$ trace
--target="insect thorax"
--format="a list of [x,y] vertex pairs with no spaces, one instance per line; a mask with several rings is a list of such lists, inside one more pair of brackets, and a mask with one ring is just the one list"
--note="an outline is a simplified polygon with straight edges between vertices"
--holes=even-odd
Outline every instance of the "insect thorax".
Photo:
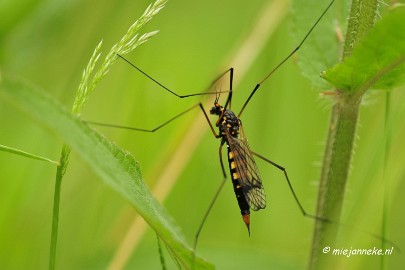
[[237,138],[239,134],[239,130],[240,122],[236,115],[230,110],[226,109],[222,117],[222,121],[220,122],[219,127],[220,134],[223,139],[226,139],[226,135],[225,133],[227,129],[229,133],[232,136]]

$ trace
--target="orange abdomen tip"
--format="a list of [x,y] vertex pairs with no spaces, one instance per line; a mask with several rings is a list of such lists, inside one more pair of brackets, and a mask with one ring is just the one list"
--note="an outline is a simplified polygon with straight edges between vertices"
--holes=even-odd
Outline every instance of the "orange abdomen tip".
[[245,214],[243,215],[242,216],[243,220],[247,227],[249,235],[250,237],[250,214]]

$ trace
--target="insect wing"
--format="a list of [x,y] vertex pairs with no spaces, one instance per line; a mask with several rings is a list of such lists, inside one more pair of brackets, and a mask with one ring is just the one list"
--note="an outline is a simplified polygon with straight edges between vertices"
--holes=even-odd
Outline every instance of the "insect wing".
[[225,93],[230,91],[232,87],[232,79],[233,73],[232,69],[228,69],[214,80],[212,82],[208,88],[207,88],[206,92],[213,93],[217,93],[218,98],[219,97],[221,93]]
[[248,202],[251,209],[255,211],[265,208],[266,204],[265,194],[258,169],[249,146],[247,139],[245,138],[242,126],[240,124],[240,138],[232,137],[228,130],[226,130],[226,134],[229,146],[234,155],[234,159],[236,168],[239,175],[239,181],[245,197]]

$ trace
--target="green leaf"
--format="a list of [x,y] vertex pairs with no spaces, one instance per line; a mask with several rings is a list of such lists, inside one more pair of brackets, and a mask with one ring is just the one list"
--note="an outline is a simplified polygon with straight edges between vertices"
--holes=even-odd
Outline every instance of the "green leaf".
[[[308,78],[314,86],[320,89],[330,89],[330,84],[319,76],[320,72],[332,66],[339,62],[343,44],[343,40],[339,40],[338,32],[343,32],[346,28],[346,23],[347,13],[349,9],[348,5],[348,1],[335,1],[331,7],[320,21],[313,31],[296,54],[298,64],[304,76]],[[330,2],[330,0],[311,0],[301,1],[293,1],[292,28],[294,44],[299,44],[308,32],[311,27],[319,17]]]
[[381,89],[386,89],[401,85],[405,82],[405,30],[405,7],[399,7],[394,9],[380,20],[364,39],[353,51],[352,55],[348,57],[341,63],[323,73],[323,77],[334,85],[340,90],[358,94],[361,95],[370,88]]
[[[186,243],[183,236],[174,224],[171,218],[153,197],[142,179],[140,167],[131,154],[118,147],[65,109],[62,105],[40,90],[20,80],[4,76],[0,84],[0,97],[19,107],[35,120],[39,122],[64,139],[69,146],[80,155],[83,160],[87,162],[96,174],[108,185],[128,200],[145,220],[156,232],[183,265],[189,268],[193,261],[193,251]],[[212,269],[215,267],[199,258],[195,260],[195,269]]]
[[14,154],[15,154],[33,159],[44,161],[57,165],[59,165],[59,162],[43,157],[33,154],[17,149],[9,147],[4,145],[0,145],[0,151],[8,152]]
[[[130,52],[140,45],[144,43],[158,31],[153,31],[139,36],[139,30],[148,22],[165,6],[166,0],[157,0],[152,4],[150,4],[138,20],[131,25],[126,34],[122,37],[120,41],[111,48],[97,72],[93,75],[94,68],[101,55],[102,40],[97,46],[93,53],[87,66],[83,72],[81,81],[78,88],[71,112],[76,116],[80,115],[82,109],[86,102],[98,83],[107,75],[111,67],[117,58],[117,54],[125,54]],[[55,181],[54,203],[52,227],[49,263],[49,269],[54,270],[56,266],[56,249],[58,234],[59,212],[60,197],[62,180],[67,168],[71,148],[65,144],[62,148],[60,160],[60,165],[57,170]]]

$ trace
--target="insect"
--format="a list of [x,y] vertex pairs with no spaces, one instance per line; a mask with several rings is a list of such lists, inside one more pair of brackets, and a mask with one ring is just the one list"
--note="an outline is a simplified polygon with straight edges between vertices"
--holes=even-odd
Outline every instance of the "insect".
[[[197,244],[201,231],[214,204],[226,181],[227,174],[227,170],[230,177],[243,221],[250,236],[250,210],[257,211],[266,207],[266,200],[265,193],[262,181],[255,159],[260,159],[274,166],[283,172],[286,181],[297,205],[303,215],[311,218],[329,222],[329,220],[309,214],[305,211],[297,197],[289,178],[286,169],[282,166],[251,150],[244,130],[241,118],[244,111],[252,98],[263,83],[286,61],[298,50],[327,11],[334,1],[332,1],[296,48],[255,86],[240,110],[236,112],[232,110],[233,84],[234,71],[232,67],[224,73],[213,83],[213,87],[216,91],[191,94],[187,95],[180,95],[173,91],[133,64],[121,55],[120,57],[161,87],[172,94],[178,97],[183,98],[200,95],[215,95],[213,105],[208,112],[201,103],[196,104],[187,110],[180,113],[153,129],[128,128],[129,129],[146,132],[155,132],[167,125],[178,118],[194,109],[199,108],[203,114],[215,138],[219,139],[219,158],[223,176],[223,180],[217,192],[207,210],[199,226],[195,236],[194,245],[194,251],[196,250]],[[226,88],[216,87],[217,83],[229,75],[229,84]],[[227,98],[224,103],[220,103],[220,96],[227,92]],[[226,147],[227,157],[227,162],[224,162],[223,158],[224,146]],[[217,117],[215,123],[212,123],[209,115]],[[105,126],[112,126],[117,127],[116,125],[101,124]],[[228,169],[225,169],[226,163],[228,163]]]
[[[194,249],[196,249],[197,244],[200,233],[213,206],[227,179],[227,175],[222,155],[224,144],[227,149],[227,158],[230,176],[237,201],[243,221],[250,236],[250,210],[257,211],[266,208],[266,199],[265,192],[259,170],[256,164],[255,157],[260,159],[272,165],[283,172],[286,181],[297,205],[304,216],[321,219],[306,212],[300,202],[293,188],[285,168],[265,157],[251,150],[245,133],[241,119],[242,114],[252,98],[263,83],[290,58],[300,49],[302,45],[316,26],[332,5],[335,0],[332,0],[312,26],[296,48],[289,54],[255,86],[240,110],[237,114],[231,108],[233,92],[233,85],[234,69],[231,68],[225,72],[214,81],[209,89],[215,88],[224,77],[229,76],[229,84],[226,89],[218,89],[211,91],[185,95],[180,95],[167,87],[122,56],[118,55],[120,58],[168,92],[180,98],[184,98],[201,95],[215,95],[215,99],[213,105],[208,114],[201,102],[171,118],[162,124],[153,129],[134,128],[102,123],[87,121],[95,125],[127,129],[144,132],[155,132],[172,122],[172,121],[198,107],[201,109],[214,137],[220,140],[219,153],[219,158],[223,176],[223,180],[204,217],[196,233],[194,243]],[[219,104],[219,98],[222,93],[227,93],[228,96],[224,105]],[[209,115],[210,114],[218,117],[214,125],[212,124]]]
[[[199,236],[210,211],[227,179],[227,175],[222,155],[224,144],[227,149],[227,158],[230,176],[237,201],[243,221],[250,236],[250,210],[257,211],[266,208],[266,199],[265,192],[259,170],[256,164],[255,157],[258,158],[282,171],[291,192],[301,212],[305,216],[317,219],[322,219],[306,212],[300,202],[293,188],[285,168],[265,157],[251,150],[240,118],[251,99],[263,83],[299,49],[322,18],[333,4],[334,0],[332,0],[328,5],[319,18],[315,22],[296,48],[289,54],[255,86],[237,115],[231,108],[233,92],[233,85],[234,69],[231,68],[222,74],[214,81],[209,89],[215,89],[217,84],[227,76],[229,76],[229,84],[225,90],[218,86],[216,90],[184,95],[180,95],[167,87],[121,55],[117,56],[168,92],[180,98],[184,98],[202,95],[215,95],[215,99],[213,105],[208,114],[201,102],[180,113],[153,129],[147,129],[121,126],[113,124],[109,124],[87,121],[95,125],[127,129],[144,132],[155,132],[162,128],[181,116],[198,107],[201,109],[214,137],[220,140],[219,153],[219,158],[223,176],[223,180],[204,217],[196,233],[194,244],[194,249],[196,248]],[[227,93],[228,96],[224,105],[220,105],[219,100],[221,93]],[[214,125],[212,124],[209,115],[210,114],[218,117]],[[214,129],[217,128],[218,132]]]

